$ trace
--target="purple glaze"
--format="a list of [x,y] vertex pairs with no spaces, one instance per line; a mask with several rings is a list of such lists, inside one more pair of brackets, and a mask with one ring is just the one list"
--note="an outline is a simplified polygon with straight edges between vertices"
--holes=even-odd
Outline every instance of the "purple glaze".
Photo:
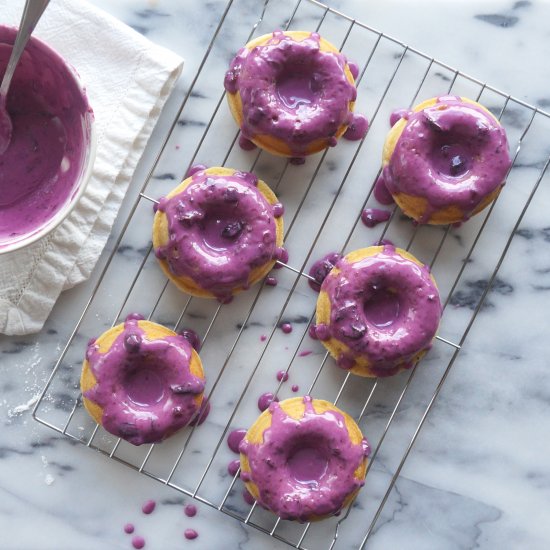
[[361,214],[361,219],[364,225],[371,228],[390,219],[391,215],[391,211],[372,208],[366,208]]
[[359,74],[359,69],[358,65],[354,62],[348,60],[348,66],[351,73],[355,81],[357,78]]
[[311,339],[316,340],[318,339],[316,333],[316,327],[313,323],[312,325],[310,325],[308,329],[308,333]]
[[291,324],[287,322],[286,323],[282,323],[280,327],[283,332],[283,333],[288,334],[292,332],[293,328]]
[[309,279],[308,284],[314,291],[319,292],[323,281],[331,270],[335,267],[337,263],[342,257],[339,253],[334,252],[328,254],[313,264],[308,273],[314,280]]
[[197,509],[195,505],[191,504],[187,504],[184,508],[184,512],[187,517],[192,517],[196,516],[197,512]]
[[392,112],[390,116],[390,126],[393,127],[400,119],[405,118],[403,119],[408,119],[412,111],[411,111],[407,109],[397,109]]
[[427,207],[418,223],[428,223],[433,214],[450,206],[456,206],[463,214],[463,221],[468,219],[484,198],[502,186],[511,164],[505,130],[492,116],[479,106],[465,102],[461,98],[453,96],[437,97],[437,103],[420,111],[409,113],[407,122],[396,144],[388,164],[384,167],[383,175],[387,189],[392,195],[401,194],[424,198],[427,202]]
[[265,335],[261,335],[260,337],[260,341],[264,342],[265,341],[267,340],[267,336]]
[[274,396],[274,394],[270,392],[266,392],[261,395],[260,396],[257,403],[258,407],[261,412],[265,411],[268,408],[272,401],[279,401],[278,397]]
[[198,412],[194,418],[190,421],[189,426],[199,426],[203,424],[206,420],[210,412],[211,406],[210,401],[205,394]]
[[244,501],[248,504],[252,506],[253,505],[255,501],[251,494],[247,491],[249,490],[244,489],[242,494]]
[[383,174],[379,176],[379,177],[375,183],[374,190],[374,196],[377,201],[384,205],[391,205],[395,203],[393,198],[386,185],[386,182]]
[[327,292],[330,302],[330,325],[318,325],[316,331],[320,339],[334,338],[347,346],[350,352],[337,358],[337,363],[341,368],[348,369],[353,367],[357,356],[366,357],[370,364],[370,370],[379,376],[394,374],[399,368],[409,364],[420,351],[429,349],[438,327],[441,314],[441,305],[438,291],[426,266],[421,266],[403,257],[391,246],[384,246],[375,254],[350,264],[345,258],[338,264],[339,274],[325,278],[321,291]]
[[145,547],[145,540],[143,537],[139,536],[134,536],[132,539],[132,544],[135,549],[139,550]]
[[227,443],[230,449],[235,453],[239,453],[239,445],[243,438],[245,437],[247,430],[243,429],[232,430],[227,439]]
[[201,343],[200,338],[196,332],[191,329],[187,328],[180,331],[179,334],[189,341],[189,342],[196,351],[199,352],[201,348]]
[[148,500],[143,504],[142,508],[142,512],[147,515],[151,514],[154,510],[156,506],[156,502],[153,500]]
[[158,442],[190,423],[199,408],[195,401],[196,396],[204,391],[205,381],[190,374],[190,363],[192,348],[189,342],[180,335],[168,336],[161,339],[149,340],[135,315],[129,315],[124,324],[124,329],[117,337],[106,353],[100,353],[96,344],[92,343],[85,354],[97,383],[94,387],[84,393],[84,397],[103,408],[102,424],[107,431],[136,445]]
[[127,534],[131,534],[135,531],[135,527],[133,524],[129,523],[126,523],[124,527],[124,532]]
[[325,341],[329,339],[330,337],[330,331],[328,325],[322,323],[315,325],[315,335],[317,339],[321,341]]
[[[12,243],[39,230],[60,210],[71,200],[76,191],[76,184],[82,174],[90,138],[88,125],[92,115],[86,97],[60,56],[35,37],[31,37],[16,70],[7,99],[6,106],[13,128],[8,148],[0,157],[0,245]],[[0,26],[0,81],[6,69],[16,34],[16,29]]]
[[184,177],[184,179],[186,179],[201,171],[203,171],[207,169],[206,165],[200,164],[194,164],[189,167]]
[[184,533],[185,538],[189,540],[191,540],[195,539],[199,536],[197,531],[193,529],[186,529]]
[[251,273],[254,269],[280,257],[284,252],[276,244],[276,228],[273,212],[273,207],[257,189],[257,177],[250,173],[236,172],[232,175],[214,175],[201,171],[192,176],[192,180],[185,190],[170,198],[159,200],[158,210],[166,214],[170,238],[168,244],[155,250],[157,257],[166,260],[172,273],[189,278],[224,302],[231,297],[233,289],[248,286]]
[[298,356],[301,357],[303,357],[311,355],[313,352],[310,350],[304,350],[300,352],[299,352]]
[[367,119],[364,115],[358,114],[354,114],[352,118],[351,122],[343,135],[344,138],[351,141],[357,141],[362,139],[366,136],[369,127],[369,123]]
[[340,511],[347,496],[365,483],[355,478],[354,474],[365,458],[368,446],[366,439],[360,444],[352,444],[342,414],[337,411],[316,412],[310,396],[304,396],[305,410],[303,415],[298,421],[287,415],[278,403],[272,403],[269,409],[272,415],[270,426],[264,431],[262,444],[253,444],[244,439],[240,446],[240,452],[248,458],[250,469],[250,480],[257,485],[259,492],[259,502],[283,519],[294,519],[304,521],[313,516],[331,515]]
[[238,141],[239,146],[244,150],[248,151],[252,151],[258,147],[250,140],[243,136],[245,135],[240,134]]
[[302,158],[308,153],[308,147],[318,139],[326,140],[335,136],[341,125],[349,123],[350,103],[356,99],[356,87],[348,81],[345,73],[346,59],[342,54],[320,51],[319,34],[313,33],[303,40],[297,41],[280,31],[275,31],[266,44],[251,49],[242,48],[231,63],[224,80],[225,89],[231,94],[239,92],[242,103],[243,117],[241,129],[246,138],[253,139],[257,136],[271,136],[284,142],[292,152],[290,156]]
[[240,462],[239,458],[234,460],[230,461],[227,467],[227,470],[230,476],[235,476],[238,471],[240,467]]
[[265,284],[268,286],[277,286],[278,282],[278,281],[276,278],[272,276],[268,276],[267,278],[266,276]]
[[296,385],[292,385],[291,390],[295,393],[299,391],[299,386],[295,384]]
[[279,381],[286,382],[289,378],[289,373],[283,370],[279,370],[276,375],[276,379]]

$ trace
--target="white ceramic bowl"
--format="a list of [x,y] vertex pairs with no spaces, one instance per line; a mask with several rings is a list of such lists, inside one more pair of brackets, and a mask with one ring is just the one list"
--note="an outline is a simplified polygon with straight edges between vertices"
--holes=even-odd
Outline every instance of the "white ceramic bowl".
[[[78,74],[58,53],[36,37],[32,37],[23,55],[27,57],[27,61],[31,60],[31,67],[41,60],[40,71],[43,82],[39,82],[39,89],[50,90],[58,84],[58,76],[47,70],[42,73],[42,67],[46,65],[46,60],[56,64],[59,68],[59,79],[63,78],[68,87],[72,92],[79,91],[85,102],[87,109],[83,110],[81,105],[74,108],[77,115],[73,129],[82,140],[78,162],[73,169],[67,187],[68,192],[64,201],[60,204],[38,225],[19,235],[7,237],[0,235],[0,255],[20,249],[43,238],[54,230],[70,213],[77,203],[84,192],[91,175],[95,158],[97,142],[93,112],[88,102],[84,87]],[[16,29],[0,26],[0,47],[4,46],[2,59],[7,62],[5,58],[9,53],[6,44],[14,44]],[[58,101],[65,106],[66,94]],[[2,216],[2,208],[0,205],[0,216]],[[8,94],[8,111],[9,109],[9,98]],[[66,112],[70,112],[70,105]],[[61,90],[60,95],[65,92]]]

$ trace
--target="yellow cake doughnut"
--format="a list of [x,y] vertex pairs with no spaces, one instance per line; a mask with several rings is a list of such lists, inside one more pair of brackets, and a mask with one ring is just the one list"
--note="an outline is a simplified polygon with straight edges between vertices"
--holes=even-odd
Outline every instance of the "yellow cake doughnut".
[[198,354],[186,338],[161,325],[145,320],[137,314],[130,314],[124,322],[108,330],[89,342],[83,365],[80,384],[85,408],[94,420],[115,436],[120,437],[135,445],[159,442],[194,420],[200,409],[204,394],[205,379],[201,361]]
[[160,266],[168,278],[174,282],[179,289],[195,296],[218,299],[223,302],[229,301],[232,296],[257,282],[267,275],[278,259],[286,261],[286,252],[283,248],[283,208],[270,188],[253,174],[222,167],[214,167],[195,172],[159,202],[153,222],[153,244]]
[[404,369],[411,368],[429,349],[438,327],[441,314],[441,305],[436,284],[428,269],[412,255],[401,249],[386,245],[355,250],[339,260],[322,283],[317,303],[315,335],[327,349],[340,367],[361,376],[372,377],[390,376]]
[[251,426],[240,444],[241,479],[252,496],[259,504],[273,512],[283,519],[297,520],[301,522],[318,520],[337,514],[346,506],[350,504],[364,482],[370,447],[356,423],[350,416],[327,401],[305,397],[292,398],[279,402],[273,401]]
[[386,139],[383,150],[383,171],[375,189],[375,196],[384,203],[388,192],[405,214],[420,223],[435,224],[446,224],[463,222],[482,210],[497,197],[503,185],[511,164],[505,130],[494,116],[482,105],[467,98],[452,96],[441,96],[424,101],[409,111],[397,111],[392,117],[394,123]]

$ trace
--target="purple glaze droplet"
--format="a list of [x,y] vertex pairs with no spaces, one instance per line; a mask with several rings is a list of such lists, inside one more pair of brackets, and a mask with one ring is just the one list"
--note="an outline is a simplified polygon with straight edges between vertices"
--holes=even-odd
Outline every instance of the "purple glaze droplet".
[[282,381],[285,382],[289,379],[289,375],[286,371],[282,370],[280,370],[279,372],[278,370],[276,377],[278,381]]
[[260,337],[260,341],[264,342],[265,341],[267,340],[267,336],[265,335],[261,335]]
[[289,159],[290,164],[297,166],[302,165],[304,164],[306,160],[305,157],[293,157]]
[[287,322],[286,323],[282,323],[280,327],[283,332],[283,333],[288,334],[292,332],[293,328],[291,324]]
[[298,355],[299,357],[303,357],[311,355],[313,352],[310,350],[302,350]]
[[135,528],[133,524],[129,523],[127,523],[124,527],[124,532],[127,534],[131,534],[134,532]]
[[241,134],[239,137],[238,143],[241,148],[242,149],[246,151],[251,151],[257,148],[256,147],[256,146],[252,141],[245,137]]
[[187,504],[184,508],[184,512],[187,517],[194,517],[197,513],[197,509],[195,505],[191,504]]
[[355,80],[356,80],[359,74],[359,69],[358,65],[354,62],[350,61],[348,61],[348,66],[351,73],[354,79]]
[[274,396],[274,394],[270,392],[266,392],[261,395],[260,396],[257,403],[258,407],[261,412],[265,411],[273,401],[279,402],[277,401],[279,401],[278,397]]
[[199,536],[197,531],[193,529],[187,529],[184,531],[184,535],[186,539],[191,540],[195,539]]
[[231,461],[228,465],[227,470],[230,476],[235,476],[238,471],[240,467],[240,459],[236,459]]
[[152,499],[145,502],[142,507],[142,512],[147,515],[151,514],[154,510],[156,506],[156,502]]
[[322,283],[328,274],[335,266],[342,256],[339,253],[333,252],[328,254],[313,264],[308,273],[314,280],[309,279],[307,284],[315,291],[319,293]]
[[400,119],[404,118],[408,118],[409,114],[409,110],[405,109],[397,109],[392,112],[390,116],[390,126],[394,126]]
[[369,128],[369,124],[368,119],[364,116],[360,114],[354,114],[351,122],[343,135],[344,138],[351,141],[357,141],[363,139],[367,133]]
[[243,429],[232,430],[227,439],[227,443],[229,447],[234,453],[239,454],[239,444],[244,438],[246,434],[247,430]]
[[315,333],[318,340],[325,341],[329,339],[330,337],[330,331],[329,327],[325,324],[322,323],[315,326]]
[[370,228],[372,228],[379,224],[388,220],[391,216],[391,211],[372,208],[368,208],[363,211],[361,215],[361,219],[364,225]]
[[279,248],[276,250],[275,259],[283,263],[288,263],[289,257],[288,251],[284,248]]
[[184,179],[186,179],[192,176],[198,172],[201,171],[208,169],[205,165],[201,164],[194,164],[189,167],[184,177]]
[[267,278],[266,276],[265,284],[268,286],[277,286],[278,282],[276,278],[272,276],[268,276]]
[[308,331],[309,336],[314,340],[318,340],[316,333],[316,326],[313,324],[309,326]]
[[377,180],[374,187],[374,195],[377,201],[385,205],[390,205],[395,203],[391,194],[387,188],[383,174]]
[[132,544],[135,549],[139,550],[145,547],[145,540],[143,537],[139,536],[134,536],[132,539]]
[[296,385],[292,385],[291,390],[295,393],[299,391],[299,386],[295,384]]
[[280,203],[275,203],[273,206],[273,214],[275,218],[277,218],[281,217],[284,213],[284,206]]

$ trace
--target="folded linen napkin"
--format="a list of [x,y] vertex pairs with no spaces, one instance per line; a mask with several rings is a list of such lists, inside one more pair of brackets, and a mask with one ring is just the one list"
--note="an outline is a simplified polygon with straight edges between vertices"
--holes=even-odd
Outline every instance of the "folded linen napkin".
[[[0,332],[10,335],[34,333],[41,329],[61,291],[82,282],[88,278],[105,244],[133,173],[163,107],[181,72],[183,61],[179,56],[154,44],[116,19],[82,0],[52,0],[34,34],[55,48],[78,71],[86,88],[90,104],[94,110],[98,140],[97,154],[92,177],[84,194],[70,215],[58,229],[40,241],[22,250],[0,256]],[[0,0],[0,24],[18,25],[24,2]]]

